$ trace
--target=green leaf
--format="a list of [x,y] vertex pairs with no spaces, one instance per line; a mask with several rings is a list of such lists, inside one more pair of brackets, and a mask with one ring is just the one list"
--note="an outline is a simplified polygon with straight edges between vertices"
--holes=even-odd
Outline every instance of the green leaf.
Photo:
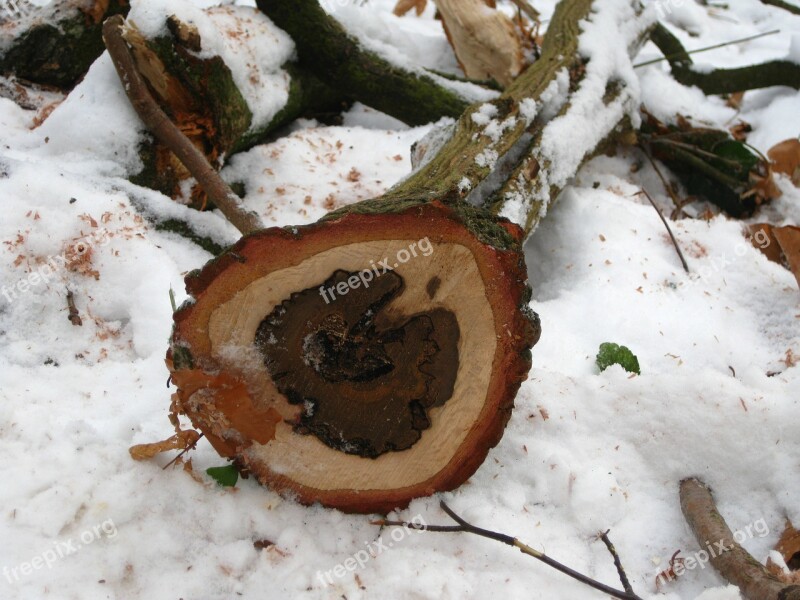
[[216,481],[221,487],[231,487],[235,486],[238,480],[239,473],[234,465],[229,465],[225,466],[207,468],[206,473]]
[[613,343],[601,343],[596,359],[596,363],[601,372],[612,365],[617,364],[627,371],[633,373],[640,374],[640,369],[637,357],[633,354],[629,348]]
[[748,148],[744,143],[734,140],[726,140],[716,145],[713,150],[716,155],[723,158],[733,160],[741,164],[748,171],[759,162],[759,157]]

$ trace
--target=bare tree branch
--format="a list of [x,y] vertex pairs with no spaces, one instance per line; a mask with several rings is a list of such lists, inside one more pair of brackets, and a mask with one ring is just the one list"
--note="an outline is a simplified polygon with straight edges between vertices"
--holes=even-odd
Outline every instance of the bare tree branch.
[[651,33],[651,39],[668,60],[674,79],[685,85],[698,87],[706,94],[722,94],[774,86],[787,86],[800,90],[800,64],[786,60],[775,60],[749,66],[729,69],[718,69],[708,72],[695,71],[692,67],[692,60],[678,38],[671,33],[665,26],[659,23]]
[[567,575],[572,578],[613,597],[623,600],[642,600],[631,588],[615,550],[607,539],[606,534],[602,534],[605,542],[615,560],[625,591],[618,590],[591,578],[555,560],[522,542],[513,536],[481,528],[470,524],[451,509],[445,502],[441,501],[439,507],[459,525],[455,526],[422,525],[401,521],[380,520],[372,522],[377,525],[394,527],[398,526],[433,532],[455,533],[463,532],[494,540],[519,549],[522,553],[532,557]]

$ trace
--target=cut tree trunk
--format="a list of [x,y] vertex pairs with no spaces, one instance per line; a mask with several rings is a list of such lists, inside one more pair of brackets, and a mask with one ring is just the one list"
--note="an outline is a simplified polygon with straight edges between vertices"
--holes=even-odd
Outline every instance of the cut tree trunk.
[[[623,50],[634,49],[647,33],[631,1],[615,0],[613,12],[591,17],[592,0],[566,0],[558,6],[544,41],[542,57],[495,102],[472,106],[460,119],[450,140],[422,169],[381,197],[345,207],[309,226],[272,228],[247,235],[222,256],[186,278],[191,300],[177,311],[168,362],[176,386],[175,408],[203,432],[218,452],[271,487],[300,499],[354,512],[384,512],[407,505],[412,498],[458,487],[476,470],[499,439],[510,416],[514,397],[530,366],[530,349],[541,333],[537,316],[527,307],[531,295],[521,246],[526,234],[543,215],[542,206],[574,170],[626,121],[631,97],[617,71],[577,53],[579,30],[602,30],[615,23],[622,34],[613,39]],[[572,151],[557,172],[548,137],[559,118],[574,119],[569,107],[584,111],[599,77],[615,77],[608,94],[592,99],[596,130],[571,144]],[[512,203],[516,223],[489,211],[491,195],[474,207],[468,194],[492,174],[496,178],[502,162],[509,174],[526,167],[526,183],[494,204]],[[525,187],[544,177],[539,187]],[[542,165],[535,172],[529,160]]]
[[104,49],[101,33],[103,20],[112,15],[128,13],[129,3],[125,0],[56,0],[46,6],[36,6],[26,0],[19,0],[14,3],[6,3],[13,19],[3,24],[0,37],[0,72],[13,75],[35,83],[70,88],[86,73],[91,65],[102,53]]
[[220,454],[231,458],[274,489],[293,492],[299,500],[356,512],[386,512],[406,505],[413,498],[456,487],[473,473],[500,438],[508,420],[515,395],[530,366],[530,348],[539,337],[538,319],[526,309],[530,296],[518,229],[437,202],[410,207],[394,206],[382,214],[353,214],[292,230],[272,228],[246,237],[215,262],[187,278],[187,289],[195,301],[177,311],[170,358],[173,379],[179,387],[179,405]]

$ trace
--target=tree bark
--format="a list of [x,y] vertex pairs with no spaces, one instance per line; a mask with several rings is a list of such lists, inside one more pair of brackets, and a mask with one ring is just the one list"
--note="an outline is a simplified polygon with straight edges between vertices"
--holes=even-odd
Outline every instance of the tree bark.
[[[471,106],[459,120],[454,136],[429,163],[384,196],[345,207],[312,225],[267,229],[245,237],[215,261],[187,277],[187,289],[193,300],[177,310],[168,363],[178,389],[176,405],[203,432],[218,452],[268,485],[308,503],[317,502],[351,512],[384,512],[407,505],[410,499],[463,484],[499,440],[510,415],[516,391],[530,368],[530,347],[539,339],[539,319],[528,307],[530,296],[522,246],[527,227],[542,215],[532,202],[519,202],[519,225],[469,201],[462,179],[476,185],[492,173],[490,165],[475,158],[487,150],[505,158],[514,147],[523,149],[506,160],[512,172],[552,118],[569,113],[570,100],[588,92],[582,85],[592,66],[577,52],[580,28],[590,28],[591,0],[566,0],[559,5],[545,38],[542,58],[491,104]],[[559,107],[535,112],[535,106],[552,81],[566,83]],[[574,167],[595,150],[593,137],[581,144]],[[631,49],[644,37],[646,28],[627,29]],[[620,3],[619,19],[636,19],[632,4]],[[606,100],[611,104],[627,94],[621,82]],[[606,122],[607,129],[625,120],[619,104],[617,118]],[[560,180],[546,179],[545,194],[557,189]],[[285,12],[271,2],[261,2],[272,11]]]

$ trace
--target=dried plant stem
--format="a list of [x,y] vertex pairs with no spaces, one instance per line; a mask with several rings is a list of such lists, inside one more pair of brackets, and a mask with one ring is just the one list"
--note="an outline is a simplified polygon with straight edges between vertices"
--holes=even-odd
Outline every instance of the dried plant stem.
[[644,195],[648,200],[657,213],[665,227],[670,237],[685,271],[689,274],[690,270],[688,264],[667,221],[660,210],[657,206],[652,198],[646,190],[642,189],[640,193]]

